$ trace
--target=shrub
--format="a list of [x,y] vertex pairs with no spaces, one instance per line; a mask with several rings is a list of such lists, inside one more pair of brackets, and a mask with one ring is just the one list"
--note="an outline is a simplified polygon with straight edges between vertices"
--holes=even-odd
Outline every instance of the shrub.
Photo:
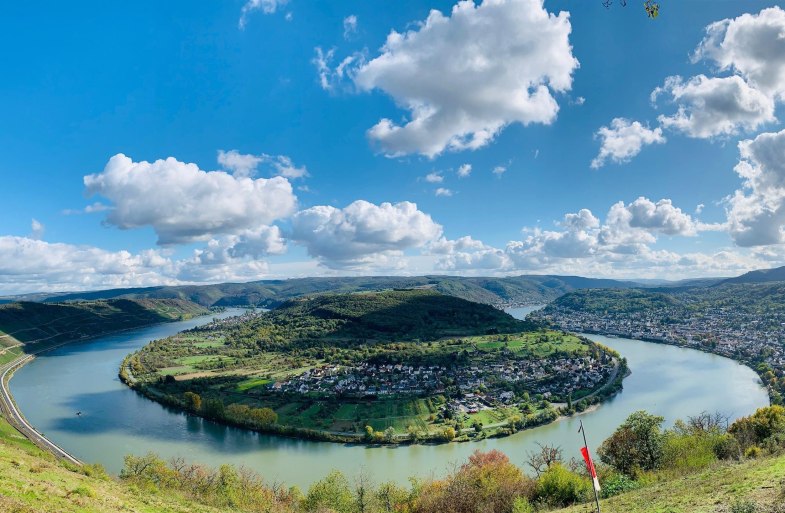
[[741,458],[742,454],[741,446],[738,441],[734,436],[727,433],[724,433],[717,438],[714,448],[715,455],[722,460],[726,460],[733,459],[737,460]]
[[759,510],[757,506],[753,501],[737,499],[730,506],[730,513],[755,513]]
[[750,446],[752,447],[748,447],[744,454],[746,458],[759,458],[762,453],[762,451],[760,447],[756,446]]
[[531,503],[524,497],[517,497],[513,503],[512,513],[535,513],[535,510]]
[[607,498],[634,490],[640,487],[640,484],[626,475],[619,473],[614,473],[604,479],[602,483],[601,498]]
[[536,497],[542,500],[552,506],[564,507],[573,504],[586,501],[592,493],[590,484],[587,479],[567,469],[559,463],[555,463],[542,474],[537,482]]
[[507,513],[513,510],[516,500],[520,498],[528,499],[534,496],[535,482],[523,474],[519,468],[509,462],[507,456],[496,450],[484,453],[477,451],[471,455],[468,462],[443,481],[433,481],[426,484],[419,493],[414,509],[415,513],[473,513],[480,511],[487,513]]
[[753,445],[758,445],[770,438],[785,434],[785,407],[776,405],[759,409],[751,416],[739,419],[730,426],[729,431],[738,441],[744,450]]
[[86,486],[79,486],[71,491],[68,495],[75,495],[90,498],[94,498],[97,496],[94,490]]
[[679,473],[699,470],[708,466],[717,460],[715,449],[720,437],[710,433],[696,434],[679,434],[671,432],[665,437],[661,467]]

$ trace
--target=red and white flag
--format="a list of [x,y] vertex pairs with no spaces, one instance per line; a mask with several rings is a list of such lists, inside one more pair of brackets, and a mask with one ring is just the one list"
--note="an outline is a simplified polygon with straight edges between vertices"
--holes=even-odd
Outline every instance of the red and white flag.
[[599,493],[601,489],[597,475],[596,470],[594,465],[588,448],[584,446],[581,448],[581,452],[587,467],[587,469],[592,478],[594,490]]

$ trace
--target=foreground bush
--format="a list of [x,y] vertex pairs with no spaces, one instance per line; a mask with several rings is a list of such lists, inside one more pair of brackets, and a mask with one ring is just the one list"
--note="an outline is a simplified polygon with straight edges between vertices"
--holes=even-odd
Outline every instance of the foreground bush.
[[528,499],[533,498],[536,486],[535,481],[522,473],[520,469],[511,463],[506,455],[495,449],[486,453],[476,452],[470,456],[469,461],[444,480],[430,482],[423,486],[416,501],[414,509],[415,513],[507,513],[512,512],[517,500],[517,506],[520,511],[526,511],[524,502],[517,499]]

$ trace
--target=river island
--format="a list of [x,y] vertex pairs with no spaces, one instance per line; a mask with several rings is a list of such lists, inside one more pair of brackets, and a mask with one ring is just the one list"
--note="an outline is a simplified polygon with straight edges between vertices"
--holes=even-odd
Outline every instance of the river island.
[[421,289],[410,289],[342,294],[323,294],[288,300],[272,311],[249,311],[242,316],[221,319],[152,343],[125,358],[119,373],[124,382],[147,397],[209,419],[262,432],[335,442],[396,443],[464,441],[504,435],[558,419],[559,415],[581,411],[620,390],[627,364],[612,350],[580,336],[552,329],[541,323],[519,320],[493,307]]

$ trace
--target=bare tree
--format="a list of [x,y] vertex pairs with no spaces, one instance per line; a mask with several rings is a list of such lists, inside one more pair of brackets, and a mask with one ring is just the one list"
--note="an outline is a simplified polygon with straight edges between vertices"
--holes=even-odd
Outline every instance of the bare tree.
[[526,463],[535,473],[538,477],[554,464],[557,463],[563,463],[563,452],[560,446],[544,445],[538,442],[539,451],[535,451],[527,453],[527,459]]

